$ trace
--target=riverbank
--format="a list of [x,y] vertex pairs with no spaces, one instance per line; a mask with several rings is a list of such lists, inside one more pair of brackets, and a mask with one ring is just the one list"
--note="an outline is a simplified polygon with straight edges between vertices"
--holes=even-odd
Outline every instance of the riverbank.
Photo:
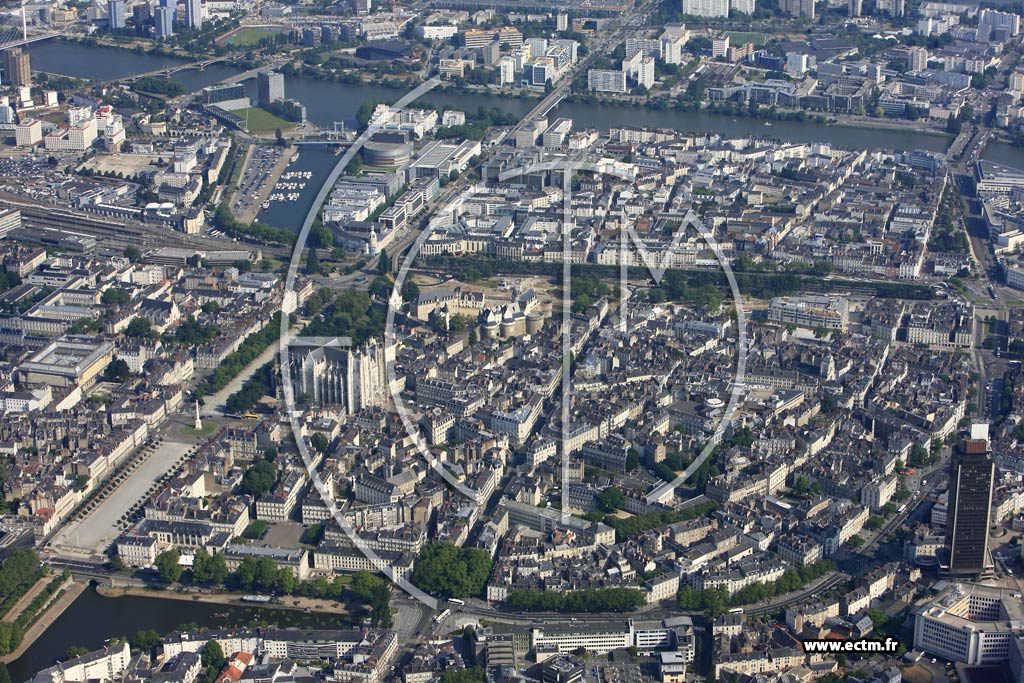
[[3,617],[2,622],[7,623],[14,623],[30,604],[40,593],[44,591],[52,579],[52,576],[41,576],[29,589],[26,593],[19,598],[11,608]]
[[26,631],[18,648],[12,652],[0,658],[0,663],[6,664],[15,661],[30,648],[33,644],[64,612],[88,587],[87,583],[74,582],[61,593],[35,622],[31,624]]
[[213,593],[182,587],[176,590],[156,590],[137,587],[122,587],[110,588],[97,586],[96,592],[105,598],[137,597],[176,600],[188,602],[200,602],[234,606],[290,610],[295,611],[340,614],[349,615],[349,610],[339,602],[297,596],[289,596],[276,603],[261,604],[243,601],[244,594],[226,593]]
[[706,102],[681,107],[672,102],[657,98],[644,100],[639,96],[593,98],[587,95],[571,94],[566,96],[564,103],[571,105],[609,107],[632,111],[640,111],[660,113],[701,114],[726,118],[763,122],[766,127],[788,123],[845,128],[853,130],[866,130],[911,133],[952,140],[953,136],[944,130],[922,127],[921,122],[902,119],[882,118],[845,114],[812,112],[800,109],[759,109],[757,114],[752,114],[746,107],[733,110]]

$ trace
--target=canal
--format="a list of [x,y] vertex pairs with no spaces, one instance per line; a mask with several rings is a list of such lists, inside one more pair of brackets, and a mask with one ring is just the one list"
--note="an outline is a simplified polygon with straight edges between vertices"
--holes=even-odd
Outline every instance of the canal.
[[188,624],[217,628],[269,624],[285,627],[340,629],[351,627],[352,623],[343,615],[305,612],[297,610],[249,607],[154,597],[129,596],[113,598],[102,597],[91,586],[32,644],[20,658],[7,665],[14,683],[22,683],[38,671],[53,664],[56,659],[63,659],[69,647],[78,646],[91,650],[100,648],[105,641],[115,637],[130,637],[140,630],[155,630],[160,636]]

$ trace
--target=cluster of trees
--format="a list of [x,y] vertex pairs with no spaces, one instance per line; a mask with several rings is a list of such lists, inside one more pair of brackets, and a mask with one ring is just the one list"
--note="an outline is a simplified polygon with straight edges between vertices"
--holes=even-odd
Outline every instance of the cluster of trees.
[[117,383],[124,382],[130,375],[130,368],[124,360],[116,356],[108,365],[105,369],[102,375],[102,379],[107,382],[113,382]]
[[662,282],[662,287],[668,296],[669,300],[689,302],[700,311],[717,311],[723,303],[724,295],[719,287],[706,282],[705,278],[697,276],[691,276],[687,277],[685,273],[678,271],[668,271]]
[[441,674],[440,679],[441,683],[484,683],[485,679],[485,672],[482,666],[476,666],[463,669],[451,669],[446,671]]
[[241,493],[250,495],[257,498],[271,490],[277,482],[277,471],[273,464],[265,458],[259,458],[243,474],[240,489]]
[[176,97],[185,93],[186,89],[185,85],[172,79],[152,76],[137,79],[134,84],[133,89],[137,92],[166,96],[167,97]]
[[161,580],[166,583],[179,582],[207,586],[223,585],[236,590],[274,592],[326,599],[341,600],[352,598],[369,606],[369,617],[374,626],[388,628],[393,624],[390,609],[391,585],[389,581],[365,571],[356,572],[348,584],[342,577],[336,577],[332,583],[324,578],[299,582],[289,568],[279,568],[271,558],[244,558],[233,573],[228,568],[222,553],[211,555],[203,548],[196,551],[192,568],[187,570],[180,567],[180,552],[173,548],[158,555],[155,564]]
[[263,224],[256,221],[248,225],[236,219],[231,213],[226,200],[218,206],[213,217],[213,222],[215,227],[234,237],[247,238],[260,242],[293,245],[297,235],[292,231]]
[[[661,479],[667,482],[674,481],[680,471],[688,467],[691,461],[685,458],[679,453],[671,453],[661,462],[655,463],[650,467]],[[700,493],[706,491],[707,481],[721,473],[712,458],[708,458],[693,474],[687,483]]]
[[197,322],[194,316],[190,315],[187,320],[177,325],[173,334],[164,335],[163,340],[167,343],[172,343],[184,346],[195,347],[205,345],[220,335],[220,329],[214,325]]
[[928,245],[929,249],[936,252],[965,253],[969,251],[968,240],[965,231],[957,226],[955,206],[956,200],[951,191],[947,189],[943,193]]
[[598,510],[602,512],[609,513],[613,512],[624,507],[626,503],[626,498],[622,490],[616,487],[608,487],[601,491],[596,498],[596,505]]
[[927,449],[919,444],[915,443],[911,448],[907,463],[909,466],[917,468],[930,466],[939,461],[938,452],[933,452],[935,449]]
[[635,535],[644,531],[666,525],[698,518],[706,515],[715,508],[715,503],[709,502],[678,511],[656,511],[642,515],[636,515],[626,518],[619,518],[611,515],[604,517],[603,522],[616,530],[616,542],[620,543]]
[[273,360],[258,368],[243,384],[241,388],[229,396],[225,403],[227,410],[232,413],[244,413],[249,411],[265,396],[273,393],[276,380]]
[[490,108],[480,107],[474,115],[467,114],[467,119],[465,124],[457,126],[439,127],[435,133],[435,137],[443,139],[452,138],[482,140],[486,135],[488,129],[495,126],[510,126],[516,124],[519,118],[498,108]]
[[392,624],[392,618],[390,606],[391,584],[387,579],[373,575],[366,571],[360,571],[355,574],[350,585],[350,589],[354,597],[369,606],[370,610],[369,617],[373,626],[383,628],[390,628]]
[[[743,294],[762,299],[791,295],[798,292],[825,292],[848,289],[852,286],[871,289],[874,295],[881,298],[901,298],[927,301],[935,297],[931,287],[901,283],[878,282],[868,284],[838,279],[825,280],[812,274],[805,275],[789,272],[735,273],[738,288]],[[479,257],[441,255],[418,257],[417,266],[448,271],[460,280],[469,281],[490,277],[497,273],[513,275],[544,275],[561,281],[562,264],[541,262],[517,262]],[[652,289],[652,296],[661,301],[672,300],[688,302],[703,310],[712,310],[721,304],[730,293],[728,281],[723,272],[668,269],[660,287]],[[593,276],[599,278],[620,278],[619,267],[590,264],[574,264],[571,269],[574,283],[582,276]],[[645,268],[633,267],[629,273],[630,279],[642,278],[648,274]]]
[[523,590],[510,592],[507,601],[512,607],[524,611],[610,612],[631,612],[646,604],[646,597],[643,591],[634,588],[614,587],[615,588],[588,589],[573,591],[527,591]]
[[719,616],[730,608],[754,603],[802,588],[835,569],[835,563],[830,560],[823,560],[794,570],[788,570],[777,580],[770,582],[763,582],[750,585],[730,595],[725,588],[699,590],[689,586],[682,588],[679,594],[680,607],[686,610],[703,611],[711,618]]
[[32,549],[14,549],[0,567],[0,596],[4,596],[0,604],[0,615],[6,614],[16,602],[41,575],[38,555]]
[[[29,628],[45,605],[60,588],[68,576],[67,572],[51,579],[47,585],[13,621],[0,621],[0,655],[5,655],[14,651],[21,645],[25,632]],[[22,571],[27,571],[28,583],[22,582],[14,584],[14,591],[9,595],[1,593],[6,596],[3,605],[3,614],[9,611],[13,605],[42,574],[40,569],[28,570],[29,561],[36,554],[32,551],[18,550],[19,555],[11,572],[15,575]],[[7,576],[9,581],[13,576]],[[7,568],[6,562],[3,569]],[[4,570],[0,570],[1,576]]]
[[273,342],[280,336],[281,312],[274,314],[266,326],[261,330],[249,335],[236,351],[229,355],[221,365],[208,377],[198,384],[194,392],[195,396],[200,397],[215,393],[223,388],[247,365],[256,358]]
[[491,571],[492,559],[488,551],[472,548],[464,548],[448,543],[433,543],[423,548],[417,561],[411,579],[412,583],[421,589],[433,595],[447,598],[454,597],[473,597],[482,595]]
[[594,302],[603,297],[610,297],[614,295],[610,286],[594,274],[581,274],[572,278],[570,292],[573,299],[572,310],[576,313],[582,313]]
[[101,304],[108,306],[122,306],[126,304],[130,301],[130,294],[128,291],[118,288],[111,288],[104,291],[101,297]]
[[336,299],[323,309],[323,319],[315,319],[303,329],[302,336],[350,336],[357,345],[383,333],[386,319],[386,311],[384,307],[373,302],[368,293],[354,290],[347,290],[338,295]]

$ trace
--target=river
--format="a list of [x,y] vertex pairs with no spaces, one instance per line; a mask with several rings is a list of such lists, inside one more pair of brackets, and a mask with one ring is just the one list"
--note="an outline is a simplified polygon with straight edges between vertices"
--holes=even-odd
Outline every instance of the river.
[[[52,39],[31,44],[27,49],[31,57],[32,70],[81,78],[106,81],[130,77],[136,74],[180,66],[189,62],[179,58],[137,53],[116,48],[98,45],[85,45],[78,43]],[[190,69],[173,73],[173,78],[183,84],[192,92],[221,81],[238,73],[238,68],[216,63],[202,70]]]
[[1024,170],[1024,148],[1014,146],[1008,143],[1002,142],[989,142],[986,147],[981,158],[1018,169]]
[[[845,147],[900,150],[921,149],[944,151],[950,141],[948,136],[901,130],[867,129],[808,121],[771,121],[699,112],[677,112],[604,104],[562,103],[548,116],[572,118],[576,129],[588,127],[603,129],[623,125],[667,128],[693,132],[717,132],[726,135],[757,135],[797,142],[826,142]],[[183,64],[181,59],[133,53],[105,46],[90,46],[58,40],[49,40],[29,46],[33,69],[79,77],[108,80]],[[310,121],[329,129],[338,121],[351,129],[357,125],[356,116],[362,102],[393,102],[402,94],[401,90],[366,84],[348,84],[291,76],[285,79],[286,96],[305,103]],[[278,202],[259,214],[260,220],[276,226],[295,227],[295,221],[305,213],[315,196],[318,183],[329,171],[335,159],[330,152],[306,147],[289,170],[309,171],[313,174],[296,202]],[[504,98],[482,94],[435,91],[424,96],[423,101],[471,112],[480,107],[495,107],[517,115],[525,114],[533,105],[533,99]],[[172,75],[192,92],[238,73],[238,69],[225,65],[214,65],[202,71],[186,70]],[[1024,167],[1024,151],[1002,143],[989,143],[983,158],[1013,166]],[[246,85],[254,96],[255,83],[250,80]]]
[[31,645],[21,657],[8,665],[12,680],[21,683],[38,671],[53,664],[56,658],[63,659],[68,647],[79,646],[91,650],[100,648],[106,640],[116,637],[131,637],[138,630],[155,630],[161,636],[187,623],[211,627],[245,626],[260,623],[274,624],[283,627],[322,628],[348,628],[352,623],[337,614],[307,613],[295,610],[259,608],[162,598],[129,596],[114,598],[101,597],[93,588],[89,588]]
[[[808,121],[802,122],[772,121],[769,126],[761,120],[697,112],[676,112],[597,104],[563,103],[550,115],[572,117],[576,128],[591,127],[602,129],[625,125],[659,127],[698,132],[712,131],[730,135],[763,135],[798,142],[823,141],[842,146],[879,148],[944,150],[949,140],[947,136],[913,132],[855,128]],[[34,69],[73,76],[109,80],[182,64],[180,59],[134,54],[105,46],[89,46],[50,39],[29,48]],[[299,77],[287,77],[286,96],[305,103],[310,120],[322,127],[331,127],[337,120],[354,127],[359,106],[365,101],[394,102],[403,91],[374,85],[346,84]],[[533,105],[533,99],[504,98],[482,94],[433,92],[423,97],[425,101],[471,112],[480,107],[495,107],[517,115],[525,114]],[[172,76],[193,91],[238,73],[235,68],[216,64],[203,71],[178,72]]]

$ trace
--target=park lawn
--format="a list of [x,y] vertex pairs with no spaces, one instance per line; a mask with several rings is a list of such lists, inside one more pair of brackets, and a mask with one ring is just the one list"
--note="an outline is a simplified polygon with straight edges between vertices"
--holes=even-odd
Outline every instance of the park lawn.
[[273,35],[279,31],[272,29],[248,28],[243,30],[227,39],[228,44],[234,46],[250,46],[258,44],[261,39]]
[[189,436],[197,436],[206,435],[211,433],[218,428],[218,424],[208,421],[204,422],[201,430],[197,430],[192,426],[183,426],[180,430],[182,434]]
[[279,117],[268,111],[259,107],[251,107],[247,109],[240,109],[232,112],[244,120],[247,120],[248,131],[253,133],[268,132],[276,130],[278,128],[284,129],[289,128],[295,124],[283,118]]
[[726,34],[730,37],[730,45],[741,46],[747,43],[753,43],[757,48],[766,42],[767,34],[756,32],[736,32],[730,31]]

